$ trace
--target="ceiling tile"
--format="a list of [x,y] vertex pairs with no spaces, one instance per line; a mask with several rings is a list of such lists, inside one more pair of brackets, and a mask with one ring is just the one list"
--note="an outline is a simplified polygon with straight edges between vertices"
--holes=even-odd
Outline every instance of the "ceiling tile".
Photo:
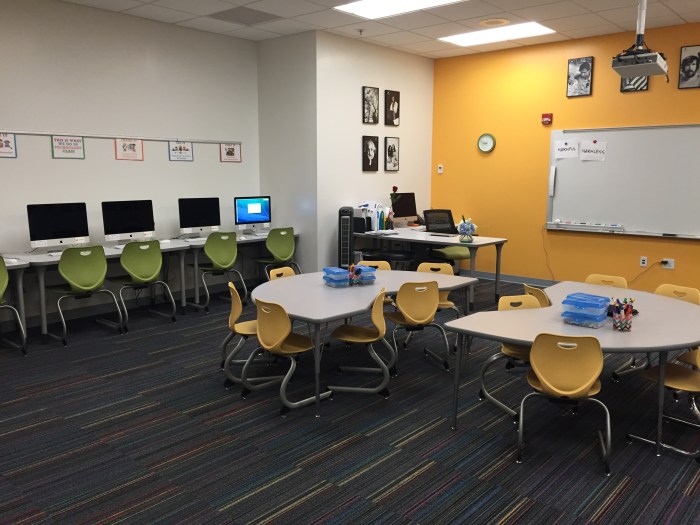
[[264,31],[268,31],[282,35],[289,35],[317,29],[314,26],[297,21],[293,19],[280,19],[278,20],[257,25],[256,28]]
[[296,20],[314,25],[319,27],[328,28],[334,28],[355,23],[358,21],[357,17],[331,9],[294,17]]
[[502,9],[489,3],[479,0],[469,0],[471,1],[456,4],[452,4],[436,8],[430,9],[429,13],[451,21],[470,18],[485,17],[489,18],[494,14],[504,11]]
[[69,4],[72,3],[106,10],[119,12],[128,9],[140,6],[142,5],[142,3],[134,0],[70,0]]
[[368,41],[392,45],[403,45],[411,43],[423,42],[430,39],[424,36],[404,31],[399,31],[401,32],[392,33],[385,35],[380,35],[367,39]]
[[236,37],[249,40],[256,41],[260,41],[272,38],[276,38],[281,35],[267,31],[264,31],[256,28],[250,27],[244,27],[244,28],[236,30],[226,34]]
[[220,33],[225,33],[245,27],[239,24],[218,20],[208,17],[200,17],[178,23],[178,25],[209,32]]
[[231,5],[221,0],[157,0],[150,5],[153,5],[173,9],[197,15],[207,15],[221,11],[223,11],[231,8]]
[[393,28],[375,21],[367,20],[366,21],[345,26],[333,29],[340,34],[349,35],[355,37],[373,37],[379,35],[392,33],[397,31]]
[[305,0],[260,0],[250,4],[245,7],[262,11],[282,17],[294,17],[322,10],[324,7]]
[[469,31],[469,28],[461,24],[451,22],[423,28],[418,28],[413,31],[414,32],[428,37],[437,38],[459,34]]
[[185,12],[160,7],[150,4],[146,4],[123,12],[127,14],[159,21],[159,22],[174,23],[193,18],[193,15]]
[[382,22],[393,27],[400,29],[407,30],[444,23],[445,23],[445,19],[423,12],[416,12],[398,16],[382,19]]
[[528,20],[540,22],[558,18],[580,15],[588,12],[586,9],[572,2],[558,2],[558,3],[515,10],[514,13]]

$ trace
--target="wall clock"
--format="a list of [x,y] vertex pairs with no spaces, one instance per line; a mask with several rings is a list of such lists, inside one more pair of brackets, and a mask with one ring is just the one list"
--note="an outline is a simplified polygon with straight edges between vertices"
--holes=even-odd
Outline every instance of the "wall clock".
[[489,133],[483,133],[479,138],[477,143],[478,147],[481,152],[488,153],[492,151],[495,147],[496,142],[494,136]]

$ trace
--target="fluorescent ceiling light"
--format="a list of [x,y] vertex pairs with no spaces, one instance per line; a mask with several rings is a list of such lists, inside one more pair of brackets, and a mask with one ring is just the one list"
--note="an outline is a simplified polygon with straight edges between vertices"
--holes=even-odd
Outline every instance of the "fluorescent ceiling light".
[[343,5],[334,7],[338,10],[368,19],[377,19],[440,6],[460,2],[464,0],[360,0]]
[[529,22],[479,31],[475,31],[446,37],[439,38],[439,40],[465,47],[525,38],[554,33],[555,31],[534,22]]

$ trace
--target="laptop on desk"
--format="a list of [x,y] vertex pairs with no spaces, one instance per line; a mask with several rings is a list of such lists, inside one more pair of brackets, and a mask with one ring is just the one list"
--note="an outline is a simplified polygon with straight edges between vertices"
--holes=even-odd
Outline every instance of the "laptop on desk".
[[433,209],[431,210],[424,210],[425,230],[430,234],[438,236],[450,236],[457,235],[458,232],[453,219],[451,210],[443,209]]

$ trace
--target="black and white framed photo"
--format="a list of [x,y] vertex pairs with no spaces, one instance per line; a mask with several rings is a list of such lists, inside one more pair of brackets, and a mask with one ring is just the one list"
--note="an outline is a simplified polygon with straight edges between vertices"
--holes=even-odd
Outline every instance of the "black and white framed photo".
[[399,171],[399,137],[385,137],[385,171]]
[[594,56],[571,59],[568,60],[567,91],[567,97],[590,96],[592,91],[593,69],[593,64]]
[[363,110],[363,123],[374,124],[379,124],[379,87],[362,86]]
[[646,91],[648,88],[648,76],[641,76],[635,77],[621,78],[620,83],[620,92],[624,93],[629,92],[635,92]]
[[378,148],[379,140],[378,136],[362,136],[362,171],[367,172],[374,172],[378,171]]
[[679,79],[678,89],[700,88],[700,45],[681,47]]
[[385,90],[385,119],[384,124],[390,126],[399,126],[400,100],[400,91]]

